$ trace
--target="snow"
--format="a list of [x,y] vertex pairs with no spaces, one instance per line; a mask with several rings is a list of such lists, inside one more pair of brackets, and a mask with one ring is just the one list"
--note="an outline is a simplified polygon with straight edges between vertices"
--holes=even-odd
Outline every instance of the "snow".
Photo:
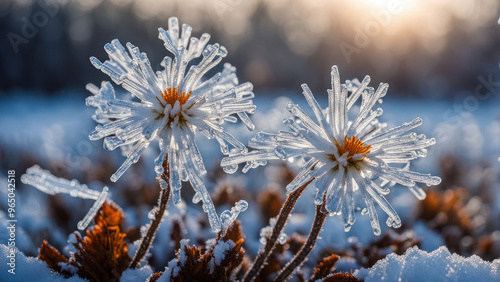
[[[119,154],[115,152],[103,152],[99,143],[87,141],[92,123],[81,99],[74,92],[53,98],[47,98],[42,95],[27,98],[26,93],[14,93],[0,104],[4,129],[0,135],[0,142],[9,145],[5,148],[14,152],[30,152],[42,160],[63,160],[79,158],[79,163],[64,162],[72,177],[76,177],[100,156],[111,157],[117,163]],[[478,160],[485,162],[491,161],[494,175],[498,175],[500,148],[500,122],[494,119],[498,116],[498,101],[494,100],[489,103],[481,103],[478,109],[460,125],[451,124],[443,118],[442,113],[453,104],[449,101],[439,100],[408,100],[391,98],[384,101],[384,119],[393,125],[410,119],[417,114],[425,120],[420,132],[437,138],[437,144],[429,152],[428,157],[415,163],[415,168],[428,170],[437,173],[437,159],[452,153],[461,161],[473,164]],[[404,256],[391,255],[370,269],[357,271],[370,281],[383,276],[391,282],[401,275],[411,281],[410,268],[418,265],[422,270],[433,266],[432,273],[447,272],[453,281],[453,273],[463,271],[464,266],[456,261],[464,261],[470,263],[475,260],[440,254],[440,246],[444,245],[443,238],[424,223],[415,220],[415,208],[419,201],[407,190],[394,187],[389,200],[403,221],[422,239],[421,249],[428,252],[439,250],[430,254],[412,249],[413,258],[418,254],[426,257],[420,262],[401,262],[409,259]],[[46,208],[49,196],[20,183],[16,201],[18,222],[16,242],[21,251],[30,255],[36,254],[36,235],[50,230],[51,236],[48,242],[60,249],[67,244],[68,235],[74,236],[55,224]],[[184,216],[187,231],[183,237],[194,242],[200,237],[211,238],[214,234],[199,224],[200,207],[183,202],[182,206],[169,205],[167,209],[170,215],[165,217],[159,229],[151,250],[160,270],[168,264],[178,271],[177,262],[171,260],[175,250],[170,237],[173,214]],[[344,232],[341,216],[328,217],[311,258],[316,257],[326,248],[341,249],[349,246],[348,238],[355,237],[364,245],[376,238],[371,231],[369,216],[356,213],[356,223],[348,233]],[[290,115],[284,108],[291,98],[285,97],[274,99],[258,93],[254,103],[258,105],[258,113],[252,116],[258,130],[274,131],[282,125],[281,120]],[[307,234],[314,216],[313,202],[315,191],[311,185],[301,196],[284,230],[285,234]],[[246,211],[238,216],[243,222],[243,230],[246,234],[245,247],[247,255],[255,255],[261,246],[259,232],[265,224],[262,220],[258,205],[253,202]],[[274,168],[280,169],[281,162],[269,163],[265,170],[251,170],[245,175],[238,175],[248,192],[255,194],[271,180],[278,181]],[[216,161],[223,156],[216,142],[208,142],[204,136],[199,136],[199,149],[205,160],[207,170],[212,170],[220,164]],[[28,258],[18,253],[18,270],[40,273],[40,277],[57,281],[61,278],[54,274],[34,258]],[[147,217],[149,206],[122,206],[127,218],[126,226],[140,226],[149,221]],[[139,167],[137,173],[146,179],[155,179],[153,160],[157,155],[157,150],[150,148],[144,154],[143,167]],[[65,196],[64,204],[75,208],[73,228],[93,202]],[[493,182],[492,187],[491,218],[500,218],[500,184]],[[228,125],[228,130],[245,144],[254,133],[240,126]],[[5,176],[0,176],[0,209],[4,210],[7,201]],[[338,270],[349,271],[359,268],[353,260],[345,259],[337,263]],[[470,171],[470,189],[477,189],[477,183],[486,176],[477,171]],[[75,145],[79,142],[87,142],[92,145],[92,153],[79,155]],[[6,272],[6,265],[2,262],[0,281],[12,276],[3,276]],[[133,256],[137,246],[130,243],[129,254]],[[100,192],[104,184],[88,185]],[[298,103],[301,99],[291,93],[285,93]],[[310,259],[304,267],[313,267],[316,260]],[[19,273],[15,276],[20,280],[32,278]],[[110,191],[116,191],[119,185],[110,184]],[[321,105],[326,101],[326,95],[318,98]],[[291,163],[290,168],[297,172],[297,163]],[[489,222],[498,230],[500,222]],[[498,268],[498,259],[496,264],[491,264],[488,269]],[[489,265],[476,258],[479,266]],[[33,266],[28,268],[22,260],[29,261]],[[396,269],[396,274],[381,272]],[[211,189],[215,183],[207,183],[207,189]],[[125,271],[124,276],[133,275],[132,271]],[[466,136],[476,136],[476,143]],[[382,225],[382,235],[389,228]],[[435,264],[437,257],[442,260],[442,264]],[[116,202],[122,204],[124,200],[113,198]],[[500,280],[497,273],[491,280]],[[446,261],[451,260],[452,272]],[[286,193],[284,185],[280,183],[282,190]],[[226,206],[217,211],[222,213]],[[65,248],[65,254],[72,250]],[[135,176],[131,173],[127,180]],[[432,254],[433,259],[426,261]],[[171,276],[163,275],[162,279]]]
[[67,243],[64,247],[63,250],[63,254],[68,257],[72,256],[77,250],[76,249],[74,245],[78,243],[76,236],[77,235],[81,238],[83,238],[83,236],[77,231],[74,232],[69,234],[68,236]]
[[129,282],[142,281],[146,281],[153,273],[153,271],[149,265],[140,268],[132,269],[128,269],[123,272],[121,278],[120,277],[120,282]]
[[73,274],[76,274],[78,270],[77,267],[71,264],[64,262],[60,262],[59,261],[58,266],[60,266],[63,271],[65,271],[69,272]]
[[15,267],[15,274],[8,273],[10,267],[8,264],[10,260],[6,257],[9,253],[9,249],[6,245],[2,244],[0,246],[0,281],[53,281],[58,282],[86,281],[77,276],[66,279],[53,271],[46,266],[46,263],[39,260],[33,257],[26,257],[23,253],[19,252],[16,254]]
[[177,256],[177,258],[181,266],[183,266],[185,265],[187,261],[187,257],[185,252],[185,248],[188,246],[189,240],[183,239],[180,243],[180,250]]
[[[35,249],[31,239],[25,231],[16,224],[16,230],[15,243],[17,248],[22,251],[31,251]],[[0,230],[3,230],[0,233],[0,242],[7,243],[9,238],[10,232],[7,231],[9,226],[11,222],[9,222],[6,213],[0,210]]]
[[404,255],[400,256],[393,254],[388,255],[385,259],[378,261],[371,269],[363,269],[358,270],[353,274],[358,278],[367,281],[414,281],[500,281],[500,259],[490,262],[485,261],[475,255],[465,258],[455,254],[451,254],[447,248],[443,246],[432,252],[428,253],[415,247],[408,249]]
[[213,252],[214,257],[216,266],[217,265],[221,265],[219,264],[224,260],[226,255],[230,250],[236,246],[236,245],[232,240],[228,240],[226,241],[219,241],[219,243],[215,245]]
[[164,272],[157,281],[160,282],[167,282],[171,281],[172,278],[177,276],[180,270],[180,268],[178,265],[178,260],[176,259],[174,259],[169,262],[167,267],[165,268]]

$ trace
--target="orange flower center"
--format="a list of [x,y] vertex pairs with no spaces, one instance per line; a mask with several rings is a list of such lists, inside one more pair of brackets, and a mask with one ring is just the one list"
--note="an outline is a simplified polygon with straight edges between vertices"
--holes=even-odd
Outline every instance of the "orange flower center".
[[[179,94],[179,87],[175,88],[166,87],[168,88],[164,91],[159,90],[163,99],[166,104],[170,104],[173,107],[176,101],[178,101],[182,111],[182,106],[187,102],[192,92],[191,90],[187,95],[184,91],[182,94]],[[164,105],[157,97],[157,99],[164,108],[167,105]]]
[[340,146],[338,142],[336,140],[335,143],[339,151],[339,155],[341,156],[347,152],[348,152],[347,160],[349,161],[352,157],[353,156],[357,154],[362,154],[365,158],[370,151],[371,145],[366,145],[354,136],[353,136],[349,139],[348,139],[346,134],[345,138],[345,142],[344,140],[343,146]]

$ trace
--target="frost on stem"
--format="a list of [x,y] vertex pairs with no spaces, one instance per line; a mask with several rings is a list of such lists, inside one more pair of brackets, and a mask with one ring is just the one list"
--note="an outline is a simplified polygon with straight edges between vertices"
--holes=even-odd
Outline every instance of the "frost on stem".
[[248,142],[253,151],[234,154],[224,158],[221,163],[226,172],[234,172],[240,163],[246,163],[243,171],[265,164],[270,159],[304,158],[307,162],[294,180],[287,187],[288,192],[294,191],[309,179],[314,178],[317,191],[314,203],[320,206],[323,202],[322,196],[326,195],[326,208],[329,213],[341,215],[345,231],[349,231],[356,219],[355,195],[360,194],[364,200],[374,233],[380,235],[380,225],[375,204],[378,204],[389,217],[386,223],[389,227],[401,227],[401,219],[385,197],[391,191],[384,184],[399,184],[407,187],[419,199],[425,198],[425,193],[416,183],[422,183],[430,186],[440,184],[441,178],[409,170],[411,161],[426,156],[428,148],[436,143],[435,138],[427,139],[425,135],[419,135],[410,131],[422,125],[422,119],[418,118],[388,130],[385,124],[380,123],[378,119],[383,113],[381,108],[375,107],[388,91],[388,84],[382,82],[377,89],[368,86],[371,79],[367,75],[361,82],[354,80],[341,84],[338,66],[333,66],[331,72],[331,89],[327,89],[328,103],[326,109],[321,107],[307,84],[302,84],[303,94],[314,115],[309,115],[296,104],[290,103],[285,107],[294,117],[283,121],[289,130],[276,133],[260,132]]
[[169,179],[170,171],[169,162],[167,158],[162,162],[163,172],[158,179],[160,184],[161,188],[158,201],[158,206],[153,208],[151,212],[148,215],[148,217],[151,221],[151,223],[141,229],[142,239],[141,237],[140,243],[136,252],[130,264],[130,268],[137,268],[141,262],[148,252],[152,244],[155,237],[157,231],[161,223],[164,214],[167,207],[171,192],[171,188],[169,184]]
[[310,179],[300,187],[294,191],[288,194],[288,196],[281,209],[274,223],[270,219],[270,225],[273,227],[268,229],[264,228],[261,232],[261,236],[264,233],[269,233],[268,237],[266,237],[265,242],[264,248],[260,250],[251,267],[246,273],[244,277],[244,281],[248,282],[253,280],[261,271],[268,258],[271,254],[276,245],[276,242],[280,240],[282,242],[287,239],[282,232],[291,213],[298,199],[307,186],[314,180]]
[[[266,244],[268,239],[270,236],[272,232],[275,227],[277,221],[277,217],[276,217],[269,219],[269,225],[261,229],[260,234],[260,238],[259,240],[261,244]],[[277,240],[279,244],[283,244],[286,242],[287,236],[283,231],[282,229]]]
[[86,184],[81,184],[76,180],[69,180],[62,178],[58,178],[53,175],[47,170],[43,170],[37,165],[27,169],[26,174],[21,175],[21,181],[24,183],[32,186],[47,194],[53,195],[61,193],[84,199],[93,199],[95,202],[86,215],[78,224],[78,230],[85,230],[105,201],[109,190],[108,187],[104,187],[101,193],[88,188]]
[[284,281],[292,274],[295,269],[304,263],[309,256],[311,252],[314,248],[318,237],[322,229],[325,220],[328,214],[325,208],[325,201],[321,204],[316,206],[316,211],[313,223],[310,232],[306,241],[299,251],[291,261],[280,271],[278,275],[273,281]]

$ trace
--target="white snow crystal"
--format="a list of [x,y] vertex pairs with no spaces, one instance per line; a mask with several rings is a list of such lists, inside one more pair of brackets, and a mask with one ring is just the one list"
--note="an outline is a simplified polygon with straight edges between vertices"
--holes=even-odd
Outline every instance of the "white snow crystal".
[[147,265],[140,268],[130,269],[125,270],[120,278],[120,282],[129,282],[142,281],[146,281],[153,273],[153,269],[148,265]]

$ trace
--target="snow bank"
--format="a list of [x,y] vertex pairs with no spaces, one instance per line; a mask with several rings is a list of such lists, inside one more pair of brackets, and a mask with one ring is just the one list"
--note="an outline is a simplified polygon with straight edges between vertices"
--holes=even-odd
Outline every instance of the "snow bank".
[[120,282],[127,282],[142,281],[146,281],[153,273],[153,271],[150,266],[146,265],[148,266],[143,266],[142,268],[132,269],[128,269],[123,272],[121,278],[120,277]]
[[10,268],[7,256],[9,254],[9,250],[7,246],[1,243],[0,248],[0,281],[59,281],[63,282],[82,281],[86,281],[77,276],[66,279],[53,271],[46,266],[46,263],[39,260],[33,257],[26,257],[23,253],[19,252],[16,254],[15,267],[15,275],[8,272]]
[[371,281],[472,281],[500,281],[500,258],[490,263],[483,260],[479,257],[474,255],[468,258],[462,257],[456,254],[451,254],[447,248],[443,246],[436,250],[430,253],[420,250],[415,247],[408,249],[404,255],[400,256],[393,254],[388,255],[385,259],[378,261],[371,269],[363,269],[358,270],[353,274],[358,278],[363,279],[368,282]]

